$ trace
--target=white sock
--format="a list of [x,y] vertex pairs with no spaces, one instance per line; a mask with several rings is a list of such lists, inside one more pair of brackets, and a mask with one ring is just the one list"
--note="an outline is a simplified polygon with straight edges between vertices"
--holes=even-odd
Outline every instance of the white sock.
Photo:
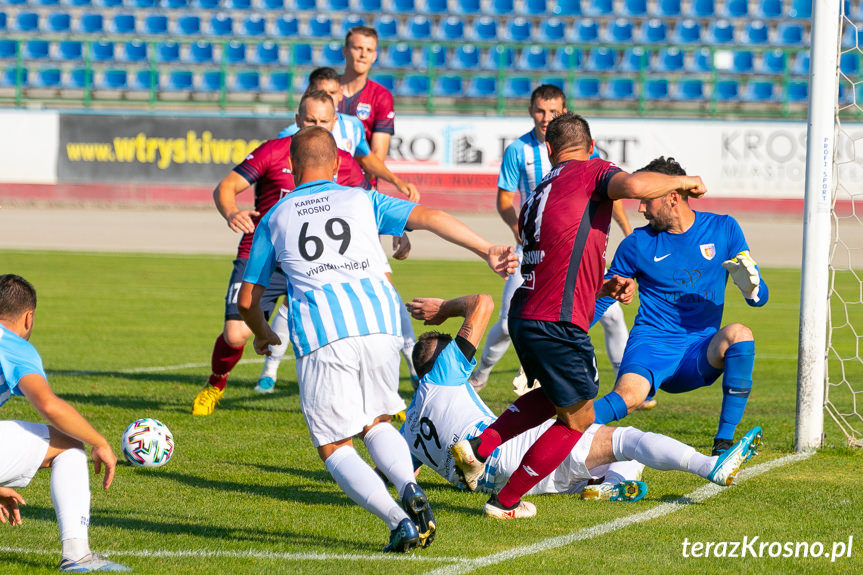
[[642,431],[632,427],[619,427],[614,430],[612,437],[613,454],[617,460],[636,460],[651,468],[659,470],[676,470],[694,473],[706,479],[712,469],[716,459],[699,453],[692,447],[672,438],[664,435]]
[[418,376],[412,360],[412,353],[416,340],[415,335],[411,321],[411,317],[405,306],[401,304],[400,309],[400,316],[402,331],[403,343],[402,350],[402,354],[409,368],[410,374],[413,378]]
[[637,461],[633,460],[631,461],[617,461],[608,465],[603,482],[606,483],[616,484],[628,480],[639,480],[643,469],[645,465]]
[[395,529],[398,525],[408,515],[392,498],[382,480],[358,454],[353,447],[346,446],[338,449],[325,460],[325,465],[337,484],[353,501],[385,522],[390,530]]
[[615,379],[621,363],[628,338],[628,330],[622,309],[619,303],[615,302],[606,311],[600,319],[600,323],[603,328],[606,351],[613,370]]
[[259,378],[269,377],[277,382],[277,376],[278,368],[286,352],[290,339],[290,330],[287,317],[287,309],[281,305],[271,322],[271,328],[279,337],[282,343],[278,346],[270,346],[271,355],[265,357],[264,366]]
[[90,518],[90,497],[88,460],[85,450],[78,448],[64,450],[55,457],[51,464],[50,489],[63,547],[63,558],[77,560],[90,553],[88,538],[88,530]]
[[407,483],[416,483],[410,451],[404,438],[389,422],[373,426],[365,435],[363,439],[370,456],[379,470],[388,478],[395,487],[400,498]]
[[480,361],[479,368],[473,373],[473,378],[481,382],[486,382],[493,368],[500,360],[506,352],[510,344],[507,322],[506,318],[500,318],[498,322],[493,325],[488,332]]

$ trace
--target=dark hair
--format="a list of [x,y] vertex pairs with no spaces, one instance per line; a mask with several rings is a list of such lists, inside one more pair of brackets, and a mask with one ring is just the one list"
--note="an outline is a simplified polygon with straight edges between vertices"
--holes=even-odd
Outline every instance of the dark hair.
[[301,98],[298,108],[298,110],[302,110],[307,100],[317,101],[326,104],[327,103],[335,109],[335,105],[331,96],[326,92],[322,90],[309,90]]
[[645,166],[635,171],[638,172],[654,172],[672,176],[685,176],[686,172],[675,159],[671,157],[667,158],[661,156],[653,160]]
[[530,104],[532,107],[537,99],[546,100],[561,99],[563,103],[563,107],[566,108],[566,97],[564,92],[557,86],[550,84],[543,84],[539,86],[531,93]]
[[422,377],[431,370],[439,354],[453,339],[451,335],[433,331],[421,334],[413,348],[412,358],[418,377]]
[[26,280],[20,276],[12,274],[0,275],[0,318],[5,319],[15,319],[25,312],[35,310],[37,301],[35,288]]
[[333,67],[320,67],[313,70],[308,77],[308,91],[311,91],[312,87],[318,82],[325,80],[331,80],[340,81],[340,75]]
[[291,137],[290,156],[296,172],[308,166],[318,166],[333,162],[337,159],[338,151],[334,138],[331,132],[320,126],[308,126],[301,129]]
[[378,34],[374,28],[367,26],[356,26],[349,29],[345,37],[345,46],[347,46],[348,42],[352,35],[360,35],[369,37],[373,38],[377,43],[378,39]]
[[592,142],[592,138],[589,126],[586,120],[580,115],[569,112],[565,112],[552,120],[548,125],[546,132],[545,139],[551,146],[553,150],[557,153],[566,149],[582,147],[589,150]]

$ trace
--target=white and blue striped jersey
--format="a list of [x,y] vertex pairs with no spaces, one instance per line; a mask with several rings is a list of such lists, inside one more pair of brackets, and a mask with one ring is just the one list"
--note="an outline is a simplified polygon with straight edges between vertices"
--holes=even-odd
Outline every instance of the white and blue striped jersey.
[[546,174],[551,170],[551,165],[548,155],[546,144],[537,139],[533,129],[507,146],[504,153],[498,180],[498,188],[511,192],[519,191],[521,195],[521,205],[523,205],[529,195]]
[[293,347],[296,356],[300,357],[341,338],[381,333],[401,336],[400,298],[386,277],[390,268],[378,234],[402,236],[415,203],[387,196],[372,190],[344,187],[329,181],[319,180],[302,185],[278,202],[261,220],[256,230],[243,281],[267,287],[271,273],[278,268],[286,275],[288,284],[287,302]]
[[18,381],[26,375],[37,374],[46,378],[41,358],[35,348],[31,343],[0,325],[0,407],[13,395],[24,396],[18,387]]
[[[355,116],[339,113],[337,113],[337,120],[332,132],[338,148],[343,150],[354,156],[364,157],[371,153],[365,134],[364,127],[361,120]],[[299,126],[295,123],[279,132],[278,137],[280,138],[292,136],[299,131]]]

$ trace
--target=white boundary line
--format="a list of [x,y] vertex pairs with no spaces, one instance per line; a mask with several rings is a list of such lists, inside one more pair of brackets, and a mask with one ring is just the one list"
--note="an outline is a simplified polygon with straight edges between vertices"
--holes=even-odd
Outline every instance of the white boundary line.
[[[94,375],[104,374],[110,372],[120,374],[135,374],[165,372],[175,371],[198,368],[209,367],[211,363],[188,363],[179,365],[167,366],[160,366],[133,368],[121,370],[112,370],[108,369],[102,370],[47,370],[48,374],[63,376]],[[264,362],[264,358],[242,359],[237,364],[259,364]],[[281,361],[286,362],[294,361],[294,357],[286,357]]]
[[[701,502],[723,492],[726,488],[710,483],[672,502],[662,504],[643,512],[620,518],[557,537],[473,559],[461,559],[458,564],[445,566],[429,572],[425,575],[460,575],[509,560],[535,554],[599,536],[619,530],[630,525],[647,521],[684,509],[687,505]],[[797,453],[781,457],[741,471],[738,476],[739,480],[749,479],[778,467],[804,460],[812,453]]]

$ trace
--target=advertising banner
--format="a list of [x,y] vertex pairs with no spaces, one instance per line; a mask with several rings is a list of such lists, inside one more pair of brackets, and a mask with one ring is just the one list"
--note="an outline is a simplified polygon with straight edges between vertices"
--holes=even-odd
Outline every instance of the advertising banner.
[[31,111],[0,111],[0,131],[3,135],[0,139],[0,182],[24,184],[53,184],[57,182],[57,160],[59,115],[55,112]]

